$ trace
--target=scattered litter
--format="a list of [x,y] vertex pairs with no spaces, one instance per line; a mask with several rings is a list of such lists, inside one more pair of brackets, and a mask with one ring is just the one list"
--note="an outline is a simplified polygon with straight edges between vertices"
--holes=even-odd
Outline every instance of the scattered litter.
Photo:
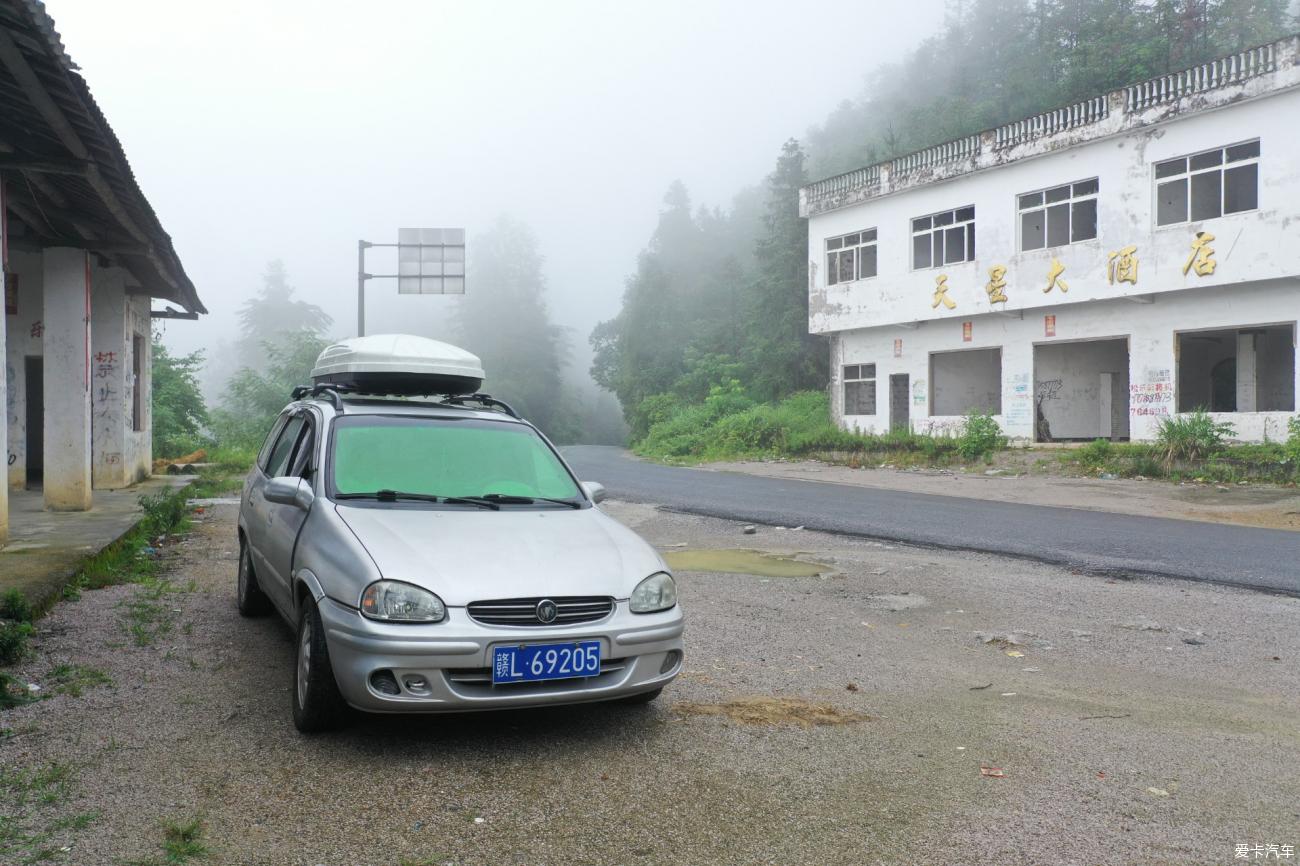
[[847,691],[852,692],[859,692],[859,687],[854,683],[850,682],[845,687]]
[[973,636],[985,644],[994,644],[1000,646],[1019,646],[1024,644],[1025,640],[1022,636],[1015,633],[1003,633],[975,632]]
[[1013,658],[1024,658],[1024,653],[1016,650],[1007,650],[1006,655]]
[[1205,641],[1195,638],[1185,637],[1181,639],[1184,644],[1195,646],[1201,646],[1205,645]]
[[980,770],[982,776],[996,778],[1004,778],[1006,773],[1000,768],[981,765]]
[[1096,775],[1098,779],[1105,779],[1107,774],[1103,771],[1098,771]]
[[1154,795],[1164,797],[1171,796],[1168,790],[1162,788],[1152,787],[1148,787],[1146,791]]
[[956,750],[961,751],[965,751],[966,749],[966,747],[956,747]]
[[1101,473],[1098,477],[1104,480],[1115,480],[1119,477],[1115,474],[1111,473]]
[[1083,630],[1073,629],[1071,631],[1071,635],[1076,638],[1089,638],[1093,636],[1092,632]]
[[752,535],[756,534],[756,526],[752,525],[745,525],[742,530],[743,534]]
[[472,821],[476,824],[481,824],[485,823],[485,819],[481,817],[475,817]]
[[1130,718],[1131,714],[1126,713],[1124,714],[1104,714],[1081,717],[1080,720],[1118,719]]
[[817,704],[798,698],[756,697],[745,697],[714,704],[685,701],[675,703],[671,709],[684,715],[723,716],[733,721],[745,724],[775,726],[791,724],[803,727],[845,725],[870,720],[870,716],[850,711],[841,710],[830,704],[823,703]]
[[804,529],[804,525],[801,525],[793,527],[791,531],[800,531]]
[[984,475],[989,476],[996,476],[1005,474],[1006,471],[1002,469],[990,469],[984,471]]
[[877,576],[883,575],[888,573],[888,570],[884,568],[878,568],[870,570],[866,573],[870,575]]
[[41,686],[35,683],[28,683],[26,687],[29,693],[34,693],[39,692],[43,689]]
[[975,685],[970,687],[970,690],[983,690],[987,689],[991,687],[992,683],[991,682],[986,684],[980,685]]
[[1027,668],[1022,668],[1022,672],[1031,673],[1041,672],[1041,669],[1036,667],[1025,667]]
[[1015,692],[1005,692],[1000,694],[1003,697],[1010,697],[1015,696],[1018,694]]

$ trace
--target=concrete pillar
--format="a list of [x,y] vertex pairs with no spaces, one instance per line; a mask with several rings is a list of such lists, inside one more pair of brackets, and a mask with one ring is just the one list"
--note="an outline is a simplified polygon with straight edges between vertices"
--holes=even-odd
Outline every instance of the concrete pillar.
[[91,485],[91,299],[89,258],[86,251],[72,248],[49,248],[43,251],[44,395],[44,505],[49,511],[88,511],[92,502]]
[[[0,404],[6,407],[5,415],[0,416],[0,452],[8,460],[12,453],[8,446],[9,409],[12,398],[8,390],[8,381],[12,367],[7,360],[7,321],[9,317],[6,311],[0,311],[0,366],[4,367],[4,375],[0,375]],[[0,548],[6,543],[8,536],[9,517],[8,498],[8,463],[4,475],[0,480]],[[0,283],[3,279],[3,270],[0,268]],[[3,197],[0,195],[0,207],[3,207]],[[0,288],[0,296],[5,293]]]
[[1257,364],[1257,334],[1248,332],[1238,332],[1237,338],[1236,381],[1236,412],[1257,412],[1258,371]]
[[117,489],[128,485],[126,469],[126,435],[133,422],[130,412],[131,389],[128,381],[131,370],[130,343],[127,337],[125,284],[122,274],[116,269],[98,269],[93,270],[92,302],[91,408],[92,412],[92,482],[95,489]]

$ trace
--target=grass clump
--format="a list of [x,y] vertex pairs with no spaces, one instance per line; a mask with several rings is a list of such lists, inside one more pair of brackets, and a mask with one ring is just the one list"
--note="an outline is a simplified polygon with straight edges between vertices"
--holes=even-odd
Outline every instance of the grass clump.
[[1219,422],[1202,409],[1189,413],[1162,418],[1158,429],[1156,442],[1165,466],[1171,467],[1180,462],[1202,461],[1222,451],[1228,438],[1235,434],[1235,427],[1230,422]]
[[163,839],[159,845],[162,857],[128,861],[128,866],[175,866],[186,863],[195,858],[205,857],[210,852],[204,839],[206,826],[200,817],[187,820],[171,820],[162,822]]
[[89,666],[62,664],[54,668],[46,677],[50,694],[64,694],[74,697],[80,697],[85,690],[99,686],[113,686],[113,681],[103,670]]

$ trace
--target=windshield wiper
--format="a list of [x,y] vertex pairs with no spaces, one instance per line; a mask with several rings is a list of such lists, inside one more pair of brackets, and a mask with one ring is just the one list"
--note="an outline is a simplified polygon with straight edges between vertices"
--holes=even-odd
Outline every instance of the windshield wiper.
[[476,498],[506,504],[532,504],[539,501],[565,505],[571,508],[581,508],[581,503],[575,500],[546,497],[535,497],[495,493],[488,493]]
[[365,492],[343,493],[337,494],[336,498],[343,499],[371,499],[383,502],[392,502],[400,499],[433,502],[440,502],[440,497],[430,494],[400,491],[389,489],[382,489],[372,492]]

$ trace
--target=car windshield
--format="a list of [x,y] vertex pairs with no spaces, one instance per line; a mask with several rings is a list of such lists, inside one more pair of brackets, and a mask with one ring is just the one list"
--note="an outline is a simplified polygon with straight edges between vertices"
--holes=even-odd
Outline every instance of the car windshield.
[[333,487],[342,496],[373,494],[383,491],[442,497],[480,497],[488,495],[542,499],[574,499],[580,495],[576,483],[545,441],[524,424],[467,419],[355,416],[341,418],[334,424],[333,463]]

